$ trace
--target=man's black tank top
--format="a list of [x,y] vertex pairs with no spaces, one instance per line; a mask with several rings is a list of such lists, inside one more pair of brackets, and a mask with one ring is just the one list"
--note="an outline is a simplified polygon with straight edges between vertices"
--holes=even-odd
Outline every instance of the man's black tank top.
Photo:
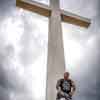
[[67,93],[71,92],[72,83],[70,79],[66,80],[62,79],[60,81],[60,85],[61,89],[63,92],[67,92]]

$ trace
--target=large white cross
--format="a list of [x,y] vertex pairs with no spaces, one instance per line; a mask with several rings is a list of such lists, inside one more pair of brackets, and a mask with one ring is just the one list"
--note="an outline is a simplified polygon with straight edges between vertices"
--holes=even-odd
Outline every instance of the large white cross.
[[48,43],[48,51],[47,68],[47,72],[46,89],[46,100],[55,100],[56,98],[56,83],[57,79],[61,78],[62,77],[65,70],[65,65],[64,52],[63,43],[62,34],[61,21],[62,21],[72,24],[80,26],[87,28],[90,24],[90,20],[88,19],[74,14],[60,9],[59,4],[59,0],[50,0],[50,6],[44,5],[40,3],[34,2],[36,1],[22,0],[17,0],[16,5],[19,7],[23,8],[27,10],[32,11],[44,16],[49,17],[49,26]]

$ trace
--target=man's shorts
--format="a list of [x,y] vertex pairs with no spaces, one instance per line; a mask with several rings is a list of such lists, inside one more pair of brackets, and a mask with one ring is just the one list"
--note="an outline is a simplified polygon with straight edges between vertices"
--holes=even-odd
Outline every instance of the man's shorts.
[[65,98],[65,100],[72,100],[72,98],[68,93],[64,92],[58,92],[56,98],[56,100],[60,100],[61,98]]

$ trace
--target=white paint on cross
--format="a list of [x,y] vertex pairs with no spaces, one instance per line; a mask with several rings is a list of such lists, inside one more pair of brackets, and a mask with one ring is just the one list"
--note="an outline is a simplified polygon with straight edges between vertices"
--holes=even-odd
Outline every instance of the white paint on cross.
[[16,3],[17,6],[27,10],[32,11],[44,16],[49,17],[49,26],[48,43],[48,50],[47,67],[47,72],[46,89],[46,100],[55,100],[56,98],[56,83],[57,79],[61,78],[62,77],[65,70],[65,63],[64,52],[63,43],[62,34],[61,21],[62,21],[72,24],[87,28],[90,24],[90,20],[86,18],[79,16],[69,12],[65,11],[61,9],[60,10],[59,4],[59,0],[50,0],[50,6],[44,5],[40,3],[34,2],[36,1],[22,0],[17,0]]

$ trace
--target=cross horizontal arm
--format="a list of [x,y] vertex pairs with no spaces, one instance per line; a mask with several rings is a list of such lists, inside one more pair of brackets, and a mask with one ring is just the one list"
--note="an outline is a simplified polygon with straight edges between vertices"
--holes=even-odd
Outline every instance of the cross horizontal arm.
[[61,13],[62,21],[72,24],[73,24],[83,27],[88,28],[91,22],[90,23],[90,19],[79,16],[66,11],[62,10]]
[[34,1],[31,1],[27,0],[29,1],[23,0],[16,0],[16,6],[17,6],[30,11],[35,12],[41,15],[48,17],[51,15],[51,11],[49,7],[45,5],[38,3]]

